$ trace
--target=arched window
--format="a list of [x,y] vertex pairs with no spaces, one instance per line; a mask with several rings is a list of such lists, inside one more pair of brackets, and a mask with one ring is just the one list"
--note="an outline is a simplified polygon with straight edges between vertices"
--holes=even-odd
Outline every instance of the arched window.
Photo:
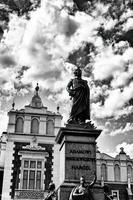
[[54,124],[53,120],[48,120],[47,123],[46,134],[49,135],[54,135]]
[[16,123],[15,132],[22,133],[23,133],[23,126],[24,122],[22,117],[18,117],[16,121]]
[[127,178],[130,177],[131,183],[133,181],[132,172],[132,167],[133,166],[129,165],[127,167]]
[[38,119],[34,118],[33,120],[32,118],[31,125],[31,133],[36,134],[40,133],[39,132],[39,123]]
[[115,181],[120,181],[120,168],[118,164],[117,163],[114,167],[114,173]]
[[101,167],[101,176],[102,176],[104,181],[107,181],[107,169],[106,164],[102,164]]

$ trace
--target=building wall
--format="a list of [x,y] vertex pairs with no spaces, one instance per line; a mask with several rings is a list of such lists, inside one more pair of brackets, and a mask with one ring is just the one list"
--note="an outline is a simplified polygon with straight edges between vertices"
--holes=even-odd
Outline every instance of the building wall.
[[[23,109],[19,110],[10,110],[8,114],[9,118],[6,135],[7,137],[5,141],[1,142],[0,155],[0,167],[3,168],[4,173],[3,177],[2,196],[1,200],[8,200],[20,198],[37,198],[44,199],[44,191],[48,191],[49,182],[54,181],[56,185],[59,184],[59,160],[60,162],[59,153],[59,145],[55,145],[55,138],[61,125],[61,121],[62,117],[59,112],[55,113],[48,111],[46,107],[44,107],[38,94],[38,89],[32,99],[31,103]],[[41,179],[41,184],[43,185],[37,192],[32,190],[27,189],[26,191],[22,190],[22,186],[24,177],[24,165],[25,159],[29,160],[29,166],[33,160],[37,160],[35,163],[38,163],[38,159],[40,159],[43,168],[39,169],[26,169],[28,172],[28,177],[30,177],[31,171],[36,173],[35,181],[37,181],[37,173],[42,172]],[[26,183],[29,184],[29,182]]]
[[53,174],[52,180],[55,184],[57,188],[59,187],[60,183],[60,160],[59,151],[60,145],[59,144],[55,144],[53,148],[53,156],[54,154],[53,159],[53,164],[52,168]]
[[[109,188],[109,194],[112,195],[112,193],[117,193],[118,197],[116,200],[124,200],[128,199],[130,195],[133,197],[132,193],[133,183],[133,160],[125,153],[123,147],[120,151],[120,153],[114,158],[108,155],[103,153],[97,152],[97,178],[100,183],[101,181],[102,186],[108,186]],[[102,166],[102,165],[106,165],[106,169],[105,167],[106,172],[103,173]],[[107,174],[107,176],[106,177],[103,175]],[[128,166],[130,166],[129,170],[128,168]]]
[[[52,134],[55,135],[56,135],[59,129],[59,125],[61,124],[61,116],[57,117],[53,115],[49,116],[44,116],[46,115],[42,116],[36,115],[34,113],[29,115],[30,114],[25,114],[25,116],[23,116],[23,113],[19,113],[19,116],[16,112],[16,114],[12,112],[13,113],[9,113],[11,120],[9,121],[8,128],[7,132],[10,133],[14,133],[18,134],[20,133],[27,134],[31,134],[31,127],[32,121],[33,119],[37,119],[39,123],[39,130],[37,134],[42,135],[46,135],[48,134],[47,131],[48,122],[52,121],[53,123],[54,130]],[[23,120],[23,132],[17,132],[16,129],[16,122],[18,118],[24,119]]]
[[5,160],[4,171],[3,183],[2,194],[2,200],[11,200],[11,194],[10,196],[11,188],[11,182],[13,169],[12,168],[13,155],[14,151],[13,149],[14,147],[14,142],[12,141],[8,141],[6,148]]

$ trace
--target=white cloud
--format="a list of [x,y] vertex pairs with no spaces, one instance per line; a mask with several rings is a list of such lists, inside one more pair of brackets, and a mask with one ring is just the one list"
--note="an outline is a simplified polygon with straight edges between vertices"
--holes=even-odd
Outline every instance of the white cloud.
[[[116,120],[123,116],[127,116],[131,114],[132,112],[133,114],[133,107],[131,104],[130,106],[124,107],[120,108],[122,109],[117,110],[117,112],[114,116],[114,120],[115,118]],[[126,121],[125,120],[125,122],[126,122]]]
[[123,29],[124,31],[128,31],[133,29],[133,18],[128,18],[126,23],[124,24]]
[[[133,84],[131,81],[129,85],[128,83],[127,86],[123,87],[123,89],[121,89],[116,87],[119,86],[114,84],[115,87],[114,88],[110,88],[102,86],[94,87],[91,86],[91,114],[93,118],[99,118],[112,117],[112,116],[116,119],[123,115],[127,115],[133,112],[133,106],[126,106],[126,105],[132,97],[133,91]],[[132,78],[132,74],[130,77]],[[112,82],[112,86],[114,82]],[[102,104],[103,102],[104,100],[104,104]],[[126,81],[124,82],[126,83]],[[128,77],[129,79],[129,76]],[[120,83],[119,84],[120,86]]]
[[[30,12],[31,20],[28,20],[24,17],[19,17],[13,14],[10,16],[9,29],[5,34],[2,42],[5,46],[4,56],[10,58],[10,63],[12,60],[12,76],[10,76],[12,87],[14,86],[14,80],[17,75],[17,72],[20,68],[20,66],[29,66],[29,69],[24,71],[21,80],[23,84],[27,84],[32,83],[37,80],[40,81],[42,87],[49,90],[58,92],[61,88],[66,87],[65,85],[69,79],[69,74],[68,76],[67,69],[70,73],[70,70],[66,68],[64,62],[70,52],[76,49],[80,46],[83,41],[91,42],[95,43],[98,48],[103,47],[103,42],[100,37],[96,37],[97,29],[100,25],[103,17],[97,19],[83,12],[76,12],[75,16],[69,15],[65,6],[72,6],[73,1],[63,1],[63,0],[51,2],[47,0],[42,2],[41,6],[35,11]],[[100,4],[102,13],[106,12],[107,8]],[[64,80],[68,77],[67,81]]]
[[100,79],[98,80],[107,79],[107,78],[112,76],[116,73],[115,72],[119,71],[120,72],[124,70],[124,64],[125,64],[124,60],[123,60],[121,55],[117,55],[113,54],[113,51],[111,47],[107,48],[105,48],[104,51],[95,58],[94,69],[93,71],[95,79]]
[[110,30],[114,28],[117,23],[117,22],[116,18],[115,20],[111,19],[109,19],[105,21],[104,26],[105,30]]
[[121,17],[121,20],[124,20],[133,16],[133,11],[131,9],[127,9],[127,11],[125,13],[124,11]]
[[132,47],[128,47],[130,48],[127,48],[123,55],[123,59],[127,62],[133,62],[133,48]]
[[132,82],[129,86],[125,87],[123,91],[121,93],[120,89],[115,89],[111,91],[110,92],[108,97],[105,101],[104,108],[107,110],[109,110],[113,112],[117,112],[118,109],[122,108],[127,101],[130,100],[131,96],[132,98],[133,88],[133,84]]
[[93,15],[96,17],[100,18],[101,15],[101,19],[102,17],[108,10],[109,6],[107,4],[107,6],[99,2],[96,2],[96,8],[94,10]]
[[127,133],[133,131],[133,123],[127,123],[125,127],[124,128],[122,127],[118,129],[114,130],[111,132],[110,131],[110,136],[115,136],[121,134],[129,134]]
[[[15,76],[17,76],[17,70],[19,70],[20,66],[29,66],[30,68],[23,73],[22,82],[25,83],[29,83],[35,81],[36,77],[42,80],[42,76],[46,77],[45,73],[46,74],[51,76],[53,70],[54,71],[53,76],[55,75],[55,79],[53,78],[53,85],[57,86],[56,80],[56,76],[59,71],[63,71],[65,69],[64,65],[64,61],[67,57],[69,52],[73,49],[73,42],[71,42],[71,36],[75,33],[78,28],[79,24],[74,18],[73,16],[69,16],[66,10],[61,9],[63,5],[72,4],[72,1],[66,2],[60,0],[60,2],[54,1],[55,2],[43,1],[41,7],[36,10],[30,13],[32,19],[28,20],[24,17],[19,17],[13,14],[10,17],[9,30],[5,32],[1,46],[0,50],[5,52],[1,56],[0,63],[3,68],[3,63],[5,63],[9,69],[9,64],[11,63],[13,78],[10,77],[13,86],[15,80]],[[75,42],[76,47],[81,41],[79,43]],[[46,82],[45,79],[44,77],[44,82]],[[58,77],[59,79],[62,77]]]
[[133,64],[129,64],[128,67],[128,71],[120,73],[121,74],[117,73],[119,74],[115,74],[114,78],[111,83],[111,85],[114,89],[115,88],[122,86],[125,86],[128,82],[133,76]]

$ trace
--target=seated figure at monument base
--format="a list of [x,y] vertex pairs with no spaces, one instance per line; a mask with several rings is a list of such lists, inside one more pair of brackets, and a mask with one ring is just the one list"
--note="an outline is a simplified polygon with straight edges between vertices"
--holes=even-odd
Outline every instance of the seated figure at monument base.
[[93,195],[91,191],[91,189],[95,183],[96,181],[96,175],[94,175],[94,178],[92,182],[88,185],[85,184],[85,178],[82,176],[80,179],[80,184],[73,188],[70,194],[69,200],[94,200]]

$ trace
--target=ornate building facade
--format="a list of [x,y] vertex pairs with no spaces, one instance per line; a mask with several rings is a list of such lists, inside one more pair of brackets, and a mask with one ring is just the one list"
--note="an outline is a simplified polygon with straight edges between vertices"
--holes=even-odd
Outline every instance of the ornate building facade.
[[116,157],[112,157],[104,153],[99,153],[101,152],[97,151],[97,178],[103,187],[104,186],[108,186],[108,192],[109,194],[114,196],[114,200],[123,200],[132,199],[133,197],[132,193],[133,189],[133,159],[132,159],[125,153],[123,147],[122,149],[121,147],[120,152]]
[[[61,121],[62,117],[58,108],[56,113],[48,111],[47,107],[44,107],[41,99],[39,95],[39,89],[38,84],[35,89],[35,93],[32,98],[31,103],[23,109],[17,110],[14,109],[14,104],[12,109],[8,112],[9,118],[7,132],[3,132],[0,143],[0,186],[1,200],[26,200],[33,199],[38,200],[44,199],[44,196],[47,192],[49,183],[52,181],[54,182],[57,189],[61,182],[59,175],[60,167],[61,166],[60,159],[59,150],[60,146],[55,143],[55,138],[61,126]],[[104,153],[97,152],[97,181],[103,186],[108,186],[109,190],[108,191],[109,194],[113,194],[115,200],[124,200],[132,198],[133,170],[133,160],[125,153],[122,147],[120,153],[114,158]]]
[[3,133],[1,139],[0,162],[0,175],[1,179],[0,183],[2,196],[1,197],[2,200],[19,199],[43,199],[44,193],[48,188],[49,183],[52,181],[57,185],[59,184],[59,146],[55,142],[55,137],[61,125],[61,121],[62,117],[59,112],[55,113],[48,111],[46,106],[44,107],[41,99],[38,93],[40,88],[37,86],[35,90],[35,93],[29,105],[25,106],[25,108],[20,110],[15,110],[14,107],[8,112],[9,120],[7,130],[8,131]]

